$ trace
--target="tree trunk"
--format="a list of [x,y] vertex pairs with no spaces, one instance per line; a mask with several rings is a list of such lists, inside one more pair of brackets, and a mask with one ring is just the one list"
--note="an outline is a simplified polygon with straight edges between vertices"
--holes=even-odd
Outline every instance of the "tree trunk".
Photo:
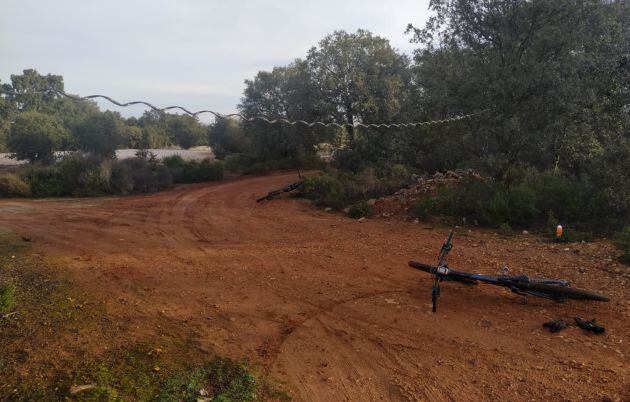
[[347,126],[348,130],[348,136],[349,148],[354,148],[355,140],[355,139],[354,116],[350,106],[349,106],[345,109],[347,110],[346,114],[347,122],[350,126]]

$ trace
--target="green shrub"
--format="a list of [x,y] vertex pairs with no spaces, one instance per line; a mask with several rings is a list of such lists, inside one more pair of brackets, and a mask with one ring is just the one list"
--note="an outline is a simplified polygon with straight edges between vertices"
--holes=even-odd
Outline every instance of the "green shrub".
[[364,201],[359,202],[353,205],[349,208],[348,216],[353,219],[358,219],[363,217],[367,217],[371,216],[372,212],[372,206]]
[[175,183],[194,183],[201,182],[222,180],[224,173],[224,167],[222,162],[218,161],[213,162],[207,159],[200,161],[195,161],[193,160],[187,161],[177,154],[163,159],[162,163],[171,171]]
[[224,170],[222,162],[213,162],[207,159],[199,162],[193,161],[186,161],[181,171],[180,176],[176,178],[176,182],[187,183],[192,183],[223,180]]
[[211,394],[213,401],[252,401],[256,399],[256,393],[258,386],[255,377],[250,374],[245,366],[237,364],[226,358],[216,358],[215,360],[204,366],[185,373],[178,374],[167,379],[161,389],[161,394],[154,400],[161,401],[170,401],[174,400],[185,401],[195,401],[200,399],[199,392],[202,388]]
[[8,282],[0,285],[0,312],[4,312],[10,309],[14,306],[15,302],[15,298],[16,288],[15,284],[12,282]]
[[0,197],[27,197],[31,195],[31,191],[30,187],[19,175],[12,173],[0,173]]
[[149,161],[139,158],[131,158],[113,163],[110,182],[112,189],[117,192],[124,194],[135,192],[149,193],[154,192],[171,187],[173,183],[173,178],[171,172],[167,166]]
[[336,208],[342,208],[345,204],[345,197],[343,185],[339,179],[328,174],[322,174],[320,175],[307,177],[304,179],[303,194],[305,197],[313,200],[323,205],[330,206]]
[[38,198],[64,196],[64,179],[59,169],[55,166],[49,166],[33,165],[26,174],[26,180],[30,186],[32,195]]
[[409,180],[411,176],[411,174],[405,165],[397,164],[391,167],[389,174],[389,181],[396,182],[405,182]]
[[85,156],[78,154],[66,156],[56,165],[63,180],[63,191],[62,195],[73,196],[90,196],[103,194],[108,191],[108,179],[102,175],[100,166],[101,162],[100,158]]
[[510,224],[506,222],[505,222],[501,224],[498,229],[498,233],[505,236],[511,236],[515,233],[514,232]]
[[[162,159],[162,163],[170,169],[173,170],[177,169],[181,169],[185,166],[186,162],[180,155],[177,154],[165,157]],[[143,159],[147,159],[149,158],[145,158]]]
[[622,252],[621,259],[624,263],[630,263],[630,226],[625,226],[621,232],[617,235],[616,240],[617,245]]
[[407,211],[410,217],[420,219],[427,219],[431,214],[433,210],[432,198],[428,198],[421,201],[415,203],[411,205]]
[[242,172],[246,170],[253,164],[256,162],[256,157],[252,155],[248,154],[237,153],[228,155],[224,158],[224,162],[225,170],[232,172]]
[[115,193],[126,194],[131,194],[134,190],[134,181],[132,173],[132,167],[128,164],[120,162],[115,162],[112,166],[111,170],[110,185],[112,189]]

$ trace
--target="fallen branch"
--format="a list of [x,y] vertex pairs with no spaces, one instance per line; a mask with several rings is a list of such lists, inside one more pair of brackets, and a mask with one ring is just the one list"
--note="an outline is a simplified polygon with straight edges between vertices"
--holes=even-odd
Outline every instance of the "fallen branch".
[[8,313],[1,316],[0,319],[4,319],[9,317],[18,313],[18,311],[13,311],[15,312]]

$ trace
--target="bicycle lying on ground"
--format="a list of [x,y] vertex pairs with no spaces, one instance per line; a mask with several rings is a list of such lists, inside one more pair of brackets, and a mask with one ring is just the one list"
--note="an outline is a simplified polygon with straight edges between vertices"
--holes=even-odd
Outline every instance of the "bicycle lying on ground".
[[480,274],[473,274],[454,270],[448,267],[445,259],[452,248],[453,231],[451,231],[439,254],[437,266],[430,265],[414,261],[409,261],[408,265],[433,275],[432,302],[432,311],[437,312],[437,302],[440,292],[440,283],[444,281],[454,281],[469,285],[476,285],[480,282],[508,288],[513,292],[526,297],[531,295],[561,302],[571,299],[581,299],[601,301],[609,301],[608,297],[588,291],[570,287],[569,281],[560,280],[532,279],[525,275],[510,276],[507,267],[503,268],[499,276],[492,276]]
[[298,175],[299,181],[290,184],[280,189],[271,191],[266,195],[256,199],[257,203],[267,200],[271,200],[277,197],[283,193],[288,193],[300,189],[304,184],[302,176],[300,171],[298,168]]

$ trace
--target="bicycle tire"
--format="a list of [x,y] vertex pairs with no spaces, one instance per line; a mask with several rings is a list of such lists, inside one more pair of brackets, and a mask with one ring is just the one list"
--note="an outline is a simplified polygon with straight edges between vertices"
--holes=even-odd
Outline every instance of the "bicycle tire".
[[523,290],[528,290],[546,293],[546,294],[555,295],[572,299],[579,299],[599,301],[609,301],[610,299],[606,296],[589,291],[580,289],[556,285],[552,285],[542,284],[534,282],[530,282],[523,286]]

